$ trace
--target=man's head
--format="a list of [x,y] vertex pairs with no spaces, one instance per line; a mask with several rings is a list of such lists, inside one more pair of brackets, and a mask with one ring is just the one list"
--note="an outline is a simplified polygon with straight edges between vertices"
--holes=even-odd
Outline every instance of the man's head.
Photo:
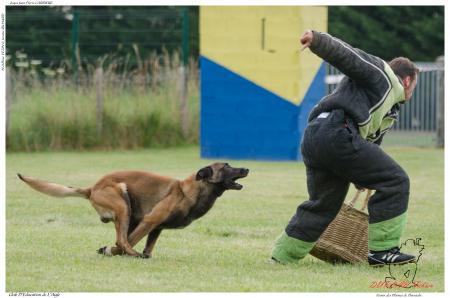
[[390,61],[389,65],[396,75],[400,77],[402,81],[404,87],[405,93],[405,99],[406,101],[410,99],[416,86],[419,70],[408,58],[402,57],[397,57]]

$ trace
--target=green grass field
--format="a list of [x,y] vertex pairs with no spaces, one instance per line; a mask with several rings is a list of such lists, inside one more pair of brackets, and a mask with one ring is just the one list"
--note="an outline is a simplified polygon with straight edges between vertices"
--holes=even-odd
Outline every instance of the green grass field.
[[[216,203],[210,212],[184,229],[163,231],[151,259],[137,259],[123,256],[109,257],[96,254],[96,248],[115,243],[114,225],[101,223],[97,214],[87,201],[79,198],[51,198],[30,189],[15,176],[16,172],[72,186],[89,186],[104,174],[121,169],[143,169],[179,178],[183,178],[212,161],[199,159],[198,147],[184,148],[117,152],[54,153],[7,153],[6,161],[6,291],[119,292],[312,292],[364,292],[405,291],[401,289],[371,288],[373,284],[384,280],[388,273],[387,267],[375,269],[365,264],[353,265],[331,265],[309,256],[297,264],[285,266],[267,263],[272,246],[299,204],[307,198],[304,165],[298,162],[271,162],[229,161],[231,165],[248,167],[252,172],[243,180],[244,190],[226,192]],[[411,183],[408,224],[403,239],[421,237],[425,248],[419,263],[415,280],[431,284],[433,288],[411,288],[406,291],[425,292],[444,292],[444,151],[435,149],[401,148],[387,148],[388,153],[396,159],[410,175]],[[138,243],[138,251],[142,251],[144,243]]]

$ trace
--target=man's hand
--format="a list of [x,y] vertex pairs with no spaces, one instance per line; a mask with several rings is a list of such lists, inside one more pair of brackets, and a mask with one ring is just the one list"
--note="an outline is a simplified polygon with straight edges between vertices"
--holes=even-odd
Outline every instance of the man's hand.
[[314,36],[312,31],[311,30],[306,30],[300,40],[300,42],[303,46],[302,45],[301,51],[302,51],[306,48],[310,47],[311,44]]

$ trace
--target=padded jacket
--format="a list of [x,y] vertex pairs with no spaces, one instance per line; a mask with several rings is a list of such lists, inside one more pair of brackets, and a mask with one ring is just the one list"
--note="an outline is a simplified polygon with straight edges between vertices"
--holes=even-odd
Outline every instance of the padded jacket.
[[335,109],[342,109],[345,113],[358,127],[361,137],[371,142],[380,144],[383,136],[393,125],[398,118],[399,104],[405,102],[405,92],[401,81],[385,61],[375,56],[368,54],[361,50],[354,48],[346,43],[326,33],[313,31],[313,39],[310,47],[311,51],[341,71],[345,76],[338,85],[334,92],[326,96],[314,107],[309,116],[309,122],[323,112],[328,112]]

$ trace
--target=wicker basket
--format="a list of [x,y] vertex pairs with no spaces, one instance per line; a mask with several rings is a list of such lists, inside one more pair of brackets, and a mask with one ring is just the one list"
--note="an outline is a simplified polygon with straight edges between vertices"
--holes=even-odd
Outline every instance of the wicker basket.
[[363,212],[367,205],[368,200],[371,194],[370,189],[367,193],[365,201],[360,211],[353,207],[361,192],[359,189],[357,193],[349,205],[344,204],[336,217],[321,236],[312,250],[310,254],[324,261],[331,263],[350,263],[367,262],[368,248],[368,217],[367,213]]

